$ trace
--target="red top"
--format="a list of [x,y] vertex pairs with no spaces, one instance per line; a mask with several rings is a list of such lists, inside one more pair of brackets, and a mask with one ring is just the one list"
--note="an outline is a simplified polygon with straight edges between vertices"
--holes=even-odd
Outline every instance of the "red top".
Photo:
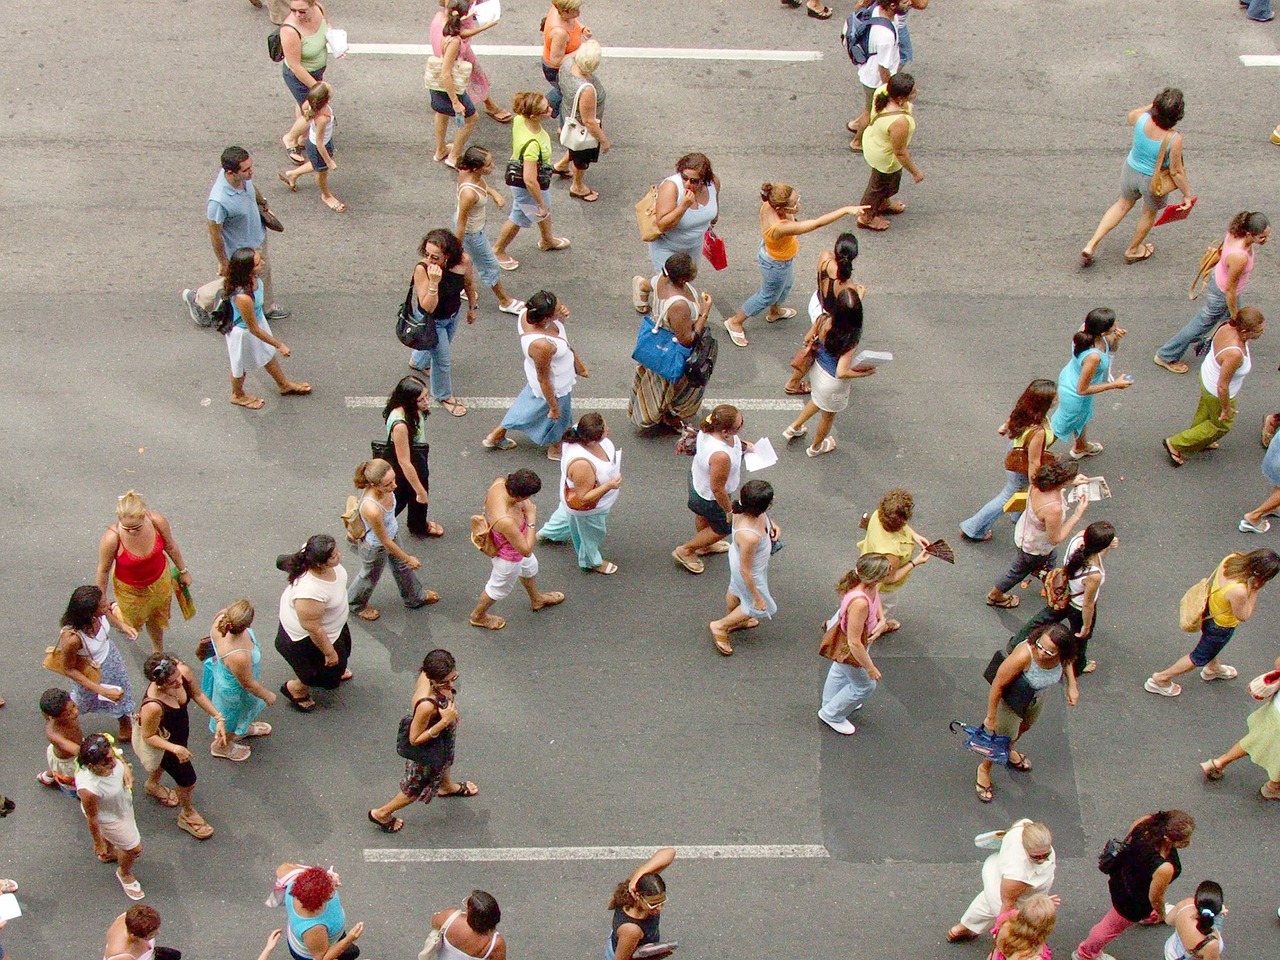
[[146,556],[140,557],[134,555],[125,548],[118,527],[114,527],[118,538],[118,547],[115,558],[114,575],[120,582],[138,589],[146,588],[160,579],[167,571],[166,543],[158,528],[155,528],[155,539],[152,549]]

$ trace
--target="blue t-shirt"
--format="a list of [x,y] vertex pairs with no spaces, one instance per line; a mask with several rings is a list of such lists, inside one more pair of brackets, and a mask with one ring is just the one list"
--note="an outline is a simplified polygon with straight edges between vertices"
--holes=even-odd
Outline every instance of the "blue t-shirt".
[[228,258],[238,249],[245,247],[257,250],[261,248],[265,240],[266,231],[258,208],[256,191],[251,180],[246,180],[241,189],[234,189],[227,180],[225,170],[220,172],[210,192],[207,207],[207,220],[222,226],[225,253]]

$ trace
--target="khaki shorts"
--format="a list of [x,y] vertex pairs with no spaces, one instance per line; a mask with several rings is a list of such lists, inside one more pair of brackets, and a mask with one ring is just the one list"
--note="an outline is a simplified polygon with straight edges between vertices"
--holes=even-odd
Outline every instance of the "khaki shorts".
[[1037,697],[1028,707],[1026,716],[1021,718],[1001,700],[997,710],[996,734],[1010,737],[1011,741],[1016,741],[1021,734],[1035,723],[1043,707],[1043,703]]
[[147,624],[163,632],[169,626],[173,592],[172,580],[166,567],[165,573],[148,587],[138,588],[125,584],[113,576],[113,590],[124,619],[131,625],[140,630]]

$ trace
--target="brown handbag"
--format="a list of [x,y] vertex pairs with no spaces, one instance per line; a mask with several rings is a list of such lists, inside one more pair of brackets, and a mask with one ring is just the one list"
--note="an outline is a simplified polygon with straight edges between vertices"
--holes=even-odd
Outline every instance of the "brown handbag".
[[[45,655],[42,661],[42,668],[69,678],[67,660],[60,643],[46,648]],[[71,665],[92,682],[100,684],[102,677],[101,669],[88,658],[75,654]]]
[[846,636],[838,617],[835,623],[830,627],[826,629],[822,637],[818,651],[819,656],[843,664],[855,664]]
[[1177,188],[1170,168],[1164,167],[1163,163],[1168,145],[1174,133],[1170,132],[1163,138],[1155,165],[1155,170],[1150,183],[1150,193],[1157,198],[1163,198]]
[[[1029,455],[1026,445],[1012,447],[1006,454],[1004,466],[1007,471],[1019,473],[1024,476],[1028,476],[1029,468]],[[1047,450],[1043,450],[1041,457],[1041,466],[1047,465],[1057,459]]]
[[635,206],[636,219],[642,241],[649,242],[656,240],[662,233],[657,223],[656,208],[658,189],[657,184],[651,186],[647,192]]

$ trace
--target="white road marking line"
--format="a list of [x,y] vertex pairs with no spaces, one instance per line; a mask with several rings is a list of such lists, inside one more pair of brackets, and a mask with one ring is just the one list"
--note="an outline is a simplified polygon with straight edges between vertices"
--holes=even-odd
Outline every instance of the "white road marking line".
[[[824,59],[821,51],[797,51],[740,49],[621,47],[609,47],[606,53],[609,59],[700,60],[795,62],[814,62]],[[350,43],[348,53],[357,54],[430,56],[433,52],[430,44],[394,43]],[[476,55],[496,57],[530,57],[542,55],[542,47],[531,45],[473,45]]]
[[1247,67],[1271,67],[1280,66],[1280,56],[1274,55],[1241,55],[1239,58],[1242,64]]
[[[801,410],[805,404],[802,400],[784,399],[728,399],[706,398],[703,405],[710,407],[726,403],[747,411],[774,411],[795,412]],[[574,396],[574,407],[583,411],[592,410],[627,410],[628,398],[603,398]],[[506,410],[514,403],[515,397],[458,397],[468,407],[487,410]],[[344,399],[347,408],[383,408],[386,403],[386,397],[370,396],[349,396]]]
[[[513,862],[540,862],[606,860],[643,860],[652,855],[655,845],[642,846],[511,847],[507,848],[448,848],[440,849],[400,848],[364,849],[363,854],[364,861],[370,863]],[[682,861],[692,859],[830,859],[829,851],[823,845],[775,844],[771,845],[727,845],[677,846],[678,854]]]

